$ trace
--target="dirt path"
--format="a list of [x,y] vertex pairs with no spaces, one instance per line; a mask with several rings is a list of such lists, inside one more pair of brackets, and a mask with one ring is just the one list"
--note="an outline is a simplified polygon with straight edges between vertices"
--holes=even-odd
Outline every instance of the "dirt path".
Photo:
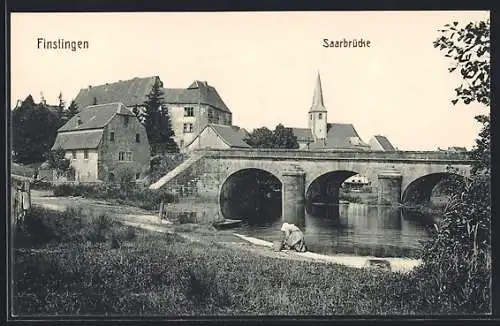
[[[334,263],[359,268],[365,267],[366,261],[375,257],[366,257],[342,255],[323,255],[310,252],[300,253],[289,251],[276,252],[272,250],[272,243],[259,239],[237,234],[232,231],[219,231],[208,226],[163,224],[153,212],[132,206],[118,204],[96,199],[79,197],[54,197],[50,191],[32,190],[31,196],[32,204],[56,210],[64,210],[69,207],[81,208],[83,212],[91,212],[95,214],[104,213],[118,220],[124,224],[151,231],[166,233],[175,233],[191,241],[206,243],[212,241],[227,246],[244,250],[250,253],[273,258],[326,263]],[[421,264],[419,260],[402,258],[386,258],[390,263],[392,271],[406,272]]]

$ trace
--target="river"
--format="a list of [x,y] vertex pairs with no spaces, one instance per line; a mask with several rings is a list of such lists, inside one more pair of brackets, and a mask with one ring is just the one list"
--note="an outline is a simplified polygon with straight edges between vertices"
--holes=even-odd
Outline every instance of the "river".
[[[371,255],[379,257],[415,257],[423,241],[429,239],[428,227],[432,225],[434,217],[426,215],[405,212],[396,207],[353,203],[342,203],[337,205],[327,204],[311,204],[306,211],[304,221],[299,227],[303,230],[307,247],[310,251],[327,254],[340,254]],[[280,227],[283,222],[280,218],[281,211],[279,205],[266,207],[269,209],[258,211],[257,216],[253,214],[252,218],[244,218],[244,223],[238,232],[270,241],[276,241],[281,239]]]

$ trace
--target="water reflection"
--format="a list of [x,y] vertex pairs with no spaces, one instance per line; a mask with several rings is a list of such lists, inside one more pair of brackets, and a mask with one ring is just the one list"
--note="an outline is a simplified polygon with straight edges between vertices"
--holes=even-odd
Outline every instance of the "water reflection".
[[[307,245],[311,251],[326,253],[341,253],[362,255],[389,256],[414,256],[421,245],[421,241],[428,239],[427,227],[434,221],[433,217],[422,214],[409,213],[395,207],[352,203],[347,203],[338,205],[320,204],[311,206],[307,209],[303,228]],[[279,240],[281,235],[279,231],[282,221],[276,215],[272,216],[272,209],[266,211],[271,215],[272,219],[262,215],[252,223],[245,223],[243,229],[248,234],[271,241]]]

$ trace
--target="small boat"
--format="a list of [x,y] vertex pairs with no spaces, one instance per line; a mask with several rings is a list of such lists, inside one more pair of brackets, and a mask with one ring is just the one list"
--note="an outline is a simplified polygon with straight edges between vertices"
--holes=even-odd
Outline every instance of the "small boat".
[[213,226],[217,229],[221,230],[233,228],[240,226],[242,224],[242,220],[232,219],[224,219],[226,220],[215,222],[214,221]]

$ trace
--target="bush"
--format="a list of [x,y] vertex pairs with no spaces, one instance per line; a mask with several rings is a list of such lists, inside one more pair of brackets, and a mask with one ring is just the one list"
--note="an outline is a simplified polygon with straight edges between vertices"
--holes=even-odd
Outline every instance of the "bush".
[[91,221],[86,234],[86,239],[93,243],[99,243],[107,241],[109,236],[111,235],[111,228],[117,223],[108,216],[104,214],[100,214],[97,218],[93,218]]
[[125,229],[120,233],[116,231],[118,228],[118,223],[106,215],[102,214],[96,217],[91,212],[89,217],[84,217],[80,208],[70,208],[63,212],[55,211],[34,206],[26,216],[24,224],[18,222],[14,235],[14,244],[16,248],[23,248],[33,246],[40,246],[52,243],[84,243],[86,240],[92,243],[101,243],[112,239],[113,235],[120,240],[124,239],[128,241],[132,240],[136,237],[134,229]]
[[462,189],[458,189],[456,195],[452,197],[449,204],[445,210],[443,220],[436,227],[433,238],[425,244],[422,253],[423,265],[415,274],[417,284],[423,300],[422,304],[430,307],[439,306],[447,312],[454,313],[483,313],[491,311],[491,262],[490,229],[491,212],[490,201],[490,186],[489,177],[476,177]]
[[80,241],[84,239],[83,230],[85,223],[82,218],[80,210],[71,208],[63,212],[50,210],[34,206],[26,215],[24,224],[17,223],[14,239],[14,243],[16,247],[37,246],[53,242],[61,242]]
[[161,202],[167,203],[171,203],[175,201],[174,195],[167,193],[163,193],[159,191],[140,187],[132,183],[127,183],[125,179],[124,184],[113,184],[107,183],[95,185],[75,184],[61,184],[54,187],[53,191],[55,196],[82,196],[90,198],[115,199],[119,199],[126,203],[149,210],[158,210]]
[[168,154],[166,155],[158,155],[151,158],[150,163],[150,170],[149,174],[151,182],[155,182],[159,180],[163,176],[175,168],[179,165],[186,159],[185,155],[181,154]]

